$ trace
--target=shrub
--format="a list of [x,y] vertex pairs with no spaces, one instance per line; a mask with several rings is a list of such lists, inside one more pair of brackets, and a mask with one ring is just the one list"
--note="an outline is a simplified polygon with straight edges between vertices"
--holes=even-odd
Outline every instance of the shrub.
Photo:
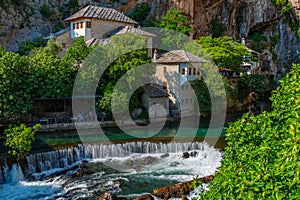
[[8,152],[13,156],[17,156],[15,157],[21,158],[29,154],[30,150],[31,150],[32,144],[34,141],[34,135],[36,131],[40,128],[40,124],[37,124],[32,127],[26,127],[25,123],[20,125],[21,126],[14,126],[10,125],[4,132],[6,139],[5,145],[11,148],[12,149]]
[[225,25],[221,22],[219,22],[216,19],[212,20],[209,24],[210,34],[211,32],[212,37],[221,37],[226,29]]
[[47,5],[44,4],[40,6],[40,13],[41,13],[43,17],[48,18],[49,18],[56,12]]
[[243,74],[238,80],[238,86],[237,84],[238,92],[238,98],[240,102],[242,102],[249,96],[250,92],[261,92],[267,90],[268,88],[266,84],[268,81],[267,77],[264,75],[253,75]]
[[273,110],[270,112],[265,112],[259,115],[255,115],[246,114],[240,119],[230,125],[226,132],[227,147],[225,149],[225,156],[219,171],[211,183],[209,191],[200,195],[200,199],[300,199],[300,144],[300,88],[300,65],[293,65],[293,69],[284,79],[280,81],[281,85],[273,92],[271,97]]
[[45,40],[42,38],[38,37],[31,41],[29,40],[27,40],[19,44],[18,49],[18,53],[22,55],[28,55],[31,50],[38,47],[42,47],[46,45],[46,40]]
[[140,24],[144,21],[145,21],[150,11],[150,9],[147,2],[145,2],[137,6],[134,10],[129,16],[131,18],[138,22]]

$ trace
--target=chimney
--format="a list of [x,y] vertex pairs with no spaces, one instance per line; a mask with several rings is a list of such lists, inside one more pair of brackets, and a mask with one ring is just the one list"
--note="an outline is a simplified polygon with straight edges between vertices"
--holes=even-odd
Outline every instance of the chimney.
[[244,37],[241,39],[241,44],[245,46],[246,46],[246,41]]
[[154,49],[153,61],[156,61],[158,57],[158,54],[157,49]]

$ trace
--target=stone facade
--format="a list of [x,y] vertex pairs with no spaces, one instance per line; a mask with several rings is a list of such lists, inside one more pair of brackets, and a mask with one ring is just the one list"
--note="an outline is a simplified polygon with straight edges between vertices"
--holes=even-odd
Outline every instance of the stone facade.
[[60,57],[63,57],[65,55],[66,51],[70,46],[73,42],[73,40],[70,36],[70,31],[68,31],[62,34],[57,37],[56,36],[56,41],[62,49],[62,50],[59,54]]
[[88,36],[85,37],[86,41],[87,39],[96,38],[103,38],[105,34],[112,31],[121,26],[131,26],[133,27],[135,25],[128,23],[113,21],[108,21],[104,20],[94,19],[91,24],[91,38],[88,38]]
[[[178,63],[176,64],[158,64],[156,68],[156,72],[154,76],[158,84],[162,85],[169,95],[170,105],[168,105],[169,109],[170,109],[170,113],[175,113],[180,112],[182,116],[188,116],[194,114],[194,103],[195,99],[193,97],[193,89],[187,80],[194,80],[195,78],[193,74],[189,75],[189,68],[193,69],[191,65],[184,63]],[[159,99],[153,99],[154,101]]]

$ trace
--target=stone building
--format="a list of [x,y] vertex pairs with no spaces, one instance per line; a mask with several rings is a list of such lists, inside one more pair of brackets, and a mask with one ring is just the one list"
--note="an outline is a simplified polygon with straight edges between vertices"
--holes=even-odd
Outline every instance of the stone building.
[[174,115],[180,114],[182,116],[187,116],[195,114],[195,107],[194,109],[195,98],[194,91],[189,82],[201,78],[200,68],[203,64],[207,62],[205,59],[201,58],[183,50],[174,50],[161,55],[158,59],[155,55],[153,61],[153,62],[157,64],[156,71],[154,76],[157,80],[158,84],[162,85],[164,89],[168,92],[169,96],[170,104],[169,106],[170,112]]
[[[195,69],[202,66],[200,65],[206,61],[188,52],[181,50],[173,50],[158,57],[154,55],[153,62],[157,64],[156,71],[154,77],[158,84],[154,85],[148,85],[144,87],[145,92],[142,98],[144,105],[149,111],[153,105],[158,104],[162,105],[167,111],[167,116],[176,116],[179,114],[182,116],[188,116],[194,114],[194,100],[192,97],[193,90],[189,83],[189,81],[200,78],[200,70]],[[89,5],[66,19],[66,21],[70,23],[69,27],[46,38],[54,37],[61,46],[63,50],[61,56],[63,56],[69,46],[73,43],[73,39],[83,36],[87,46],[91,46],[98,45],[102,46],[111,43],[110,36],[128,33],[140,35],[146,37],[149,56],[152,57],[152,42],[155,35],[145,31],[138,27],[138,23],[121,13],[113,9]]]
[[[67,28],[44,38],[47,39],[54,37],[62,48],[64,53],[72,43],[74,38],[83,37],[86,42],[88,46],[92,46],[96,44],[100,45],[104,45],[110,43],[109,39],[112,35],[116,35],[120,34],[129,33],[141,35],[147,37],[147,42],[149,49],[153,46],[152,45],[152,39],[155,35],[144,31],[137,27],[138,23],[117,10],[110,8],[88,5],[90,6],[85,7],[66,19],[64,20],[70,23],[70,26]],[[149,50],[149,55],[152,52]]]

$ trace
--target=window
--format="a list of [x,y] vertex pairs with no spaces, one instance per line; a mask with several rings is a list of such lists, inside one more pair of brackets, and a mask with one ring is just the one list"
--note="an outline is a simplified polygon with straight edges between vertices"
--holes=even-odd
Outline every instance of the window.
[[66,43],[62,43],[62,48],[66,48]]
[[186,99],[186,104],[188,104],[188,99]]
[[183,68],[182,69],[181,73],[182,72],[181,74],[184,75],[186,74],[185,70],[187,69]]
[[79,23],[80,22],[76,23],[76,29],[79,29]]
[[167,82],[163,82],[163,89],[167,89]]
[[83,22],[80,22],[80,27],[82,30],[83,26]]
[[77,29],[76,28],[76,24],[74,22],[73,24],[73,30]]
[[86,28],[91,28],[91,21],[87,21],[86,24]]
[[196,68],[192,68],[195,69],[193,71],[193,75],[196,75]]
[[193,68],[189,67],[189,75],[192,75],[192,69]]
[[167,67],[164,67],[164,73],[168,72],[167,71]]

